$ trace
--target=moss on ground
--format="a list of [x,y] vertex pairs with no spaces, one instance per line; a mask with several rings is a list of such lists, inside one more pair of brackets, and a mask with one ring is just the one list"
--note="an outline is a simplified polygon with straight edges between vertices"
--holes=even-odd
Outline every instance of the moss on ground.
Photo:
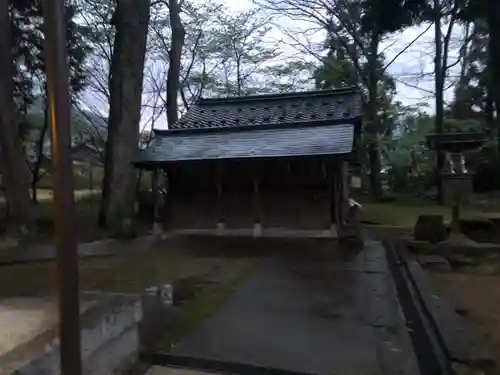
[[[82,290],[100,290],[112,292],[125,292],[135,293],[150,285],[168,280],[173,276],[171,257],[163,254],[152,253],[150,254],[115,256],[80,260],[79,265],[80,286]],[[56,262],[45,262],[13,266],[5,266],[0,268],[0,297],[6,297],[24,295],[48,294],[56,292]]]
[[[205,275],[215,268],[232,267],[235,262],[223,257],[202,257],[194,256],[170,249],[162,249],[148,252],[87,259],[80,260],[79,265],[80,289],[85,290],[97,290],[121,293],[137,293],[149,286],[167,283],[178,278],[195,275]],[[55,293],[57,289],[56,276],[56,262],[39,263],[0,267],[0,298]]]
[[227,302],[238,289],[250,276],[254,270],[258,262],[254,260],[245,265],[236,275],[233,279],[218,283],[210,284],[206,285],[193,300],[189,301],[180,307],[176,322],[170,330],[149,350],[154,352],[167,353],[174,346],[193,329],[200,324],[203,319],[209,316]]
[[[414,227],[418,217],[423,214],[438,214],[444,217],[445,222],[449,222],[451,218],[451,208],[426,200],[419,200],[413,201],[373,202],[363,203],[363,208],[361,212],[361,219],[363,223],[368,224],[388,226],[407,227]],[[484,213],[475,207],[468,207],[463,209],[462,217],[475,216],[484,216]]]

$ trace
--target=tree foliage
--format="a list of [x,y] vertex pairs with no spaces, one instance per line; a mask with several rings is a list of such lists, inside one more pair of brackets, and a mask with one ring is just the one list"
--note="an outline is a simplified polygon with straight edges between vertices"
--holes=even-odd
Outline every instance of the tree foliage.
[[[182,20],[186,34],[181,61],[180,82],[181,110],[185,110],[201,96],[238,96],[286,89],[289,83],[283,81],[285,65],[278,61],[279,53],[274,43],[269,40],[269,18],[256,9],[240,12],[230,12],[218,3],[209,1],[202,4],[184,1],[182,7]],[[164,12],[156,12],[151,23],[152,36],[151,41],[151,61],[147,69],[147,80],[162,106],[166,107],[166,93],[167,89],[165,73],[162,62],[169,59],[171,32],[170,21]],[[303,65],[294,79],[308,81],[303,76],[299,78],[307,64]]]
[[[15,88],[14,95],[20,110],[25,112],[35,99],[43,95],[46,82],[45,69],[43,25],[42,5],[40,0],[24,0],[22,1],[13,1],[10,10],[13,58],[15,73],[14,78]],[[65,8],[67,35],[68,64],[70,71],[70,86],[74,98],[84,89],[86,82],[86,72],[84,61],[89,52],[88,33],[89,29],[75,21],[76,16],[79,12],[78,6],[67,4]]]

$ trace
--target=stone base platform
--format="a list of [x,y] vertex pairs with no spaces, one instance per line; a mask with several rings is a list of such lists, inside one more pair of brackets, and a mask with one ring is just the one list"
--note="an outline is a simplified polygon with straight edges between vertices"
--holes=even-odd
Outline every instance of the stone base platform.
[[223,226],[218,228],[194,229],[183,228],[173,229],[165,233],[166,236],[178,235],[183,236],[214,236],[237,237],[258,237],[281,238],[338,238],[338,233],[337,228],[334,224],[331,228],[327,229],[312,230],[300,229],[276,228],[263,228],[258,226],[250,228],[227,228]]
[[[142,315],[140,297],[127,295],[87,292],[81,294],[81,339],[83,374],[107,375],[124,370],[136,363],[139,347],[138,325]],[[0,324],[2,332],[0,336],[0,375],[14,374],[19,375],[41,374],[46,375],[59,374],[58,306],[56,296],[43,297],[16,298],[0,300]]]

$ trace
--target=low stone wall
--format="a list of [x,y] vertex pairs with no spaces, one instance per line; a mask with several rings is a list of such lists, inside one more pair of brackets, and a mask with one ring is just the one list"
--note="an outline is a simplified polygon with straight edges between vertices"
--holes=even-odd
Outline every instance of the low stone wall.
[[[140,298],[135,296],[114,294],[94,293],[83,293],[82,298],[82,306],[88,306],[81,314],[81,343],[83,375],[107,375],[124,370],[136,363],[138,357],[139,343],[139,335],[138,324],[142,317],[142,308]],[[57,327],[48,327],[45,331],[28,342],[0,357],[0,374],[33,375],[54,375],[59,374],[59,351],[57,331]]]

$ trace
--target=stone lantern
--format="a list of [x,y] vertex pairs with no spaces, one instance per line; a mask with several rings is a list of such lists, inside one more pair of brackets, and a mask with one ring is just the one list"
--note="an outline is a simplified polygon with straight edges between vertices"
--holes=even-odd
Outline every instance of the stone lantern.
[[468,203],[473,191],[473,174],[467,166],[465,156],[466,152],[480,148],[487,140],[487,135],[483,133],[447,133],[443,134],[434,134],[427,137],[429,147],[437,151],[444,152],[447,167],[440,172],[443,186],[443,194],[445,203],[452,208],[451,236],[457,236],[460,232],[460,207]]

